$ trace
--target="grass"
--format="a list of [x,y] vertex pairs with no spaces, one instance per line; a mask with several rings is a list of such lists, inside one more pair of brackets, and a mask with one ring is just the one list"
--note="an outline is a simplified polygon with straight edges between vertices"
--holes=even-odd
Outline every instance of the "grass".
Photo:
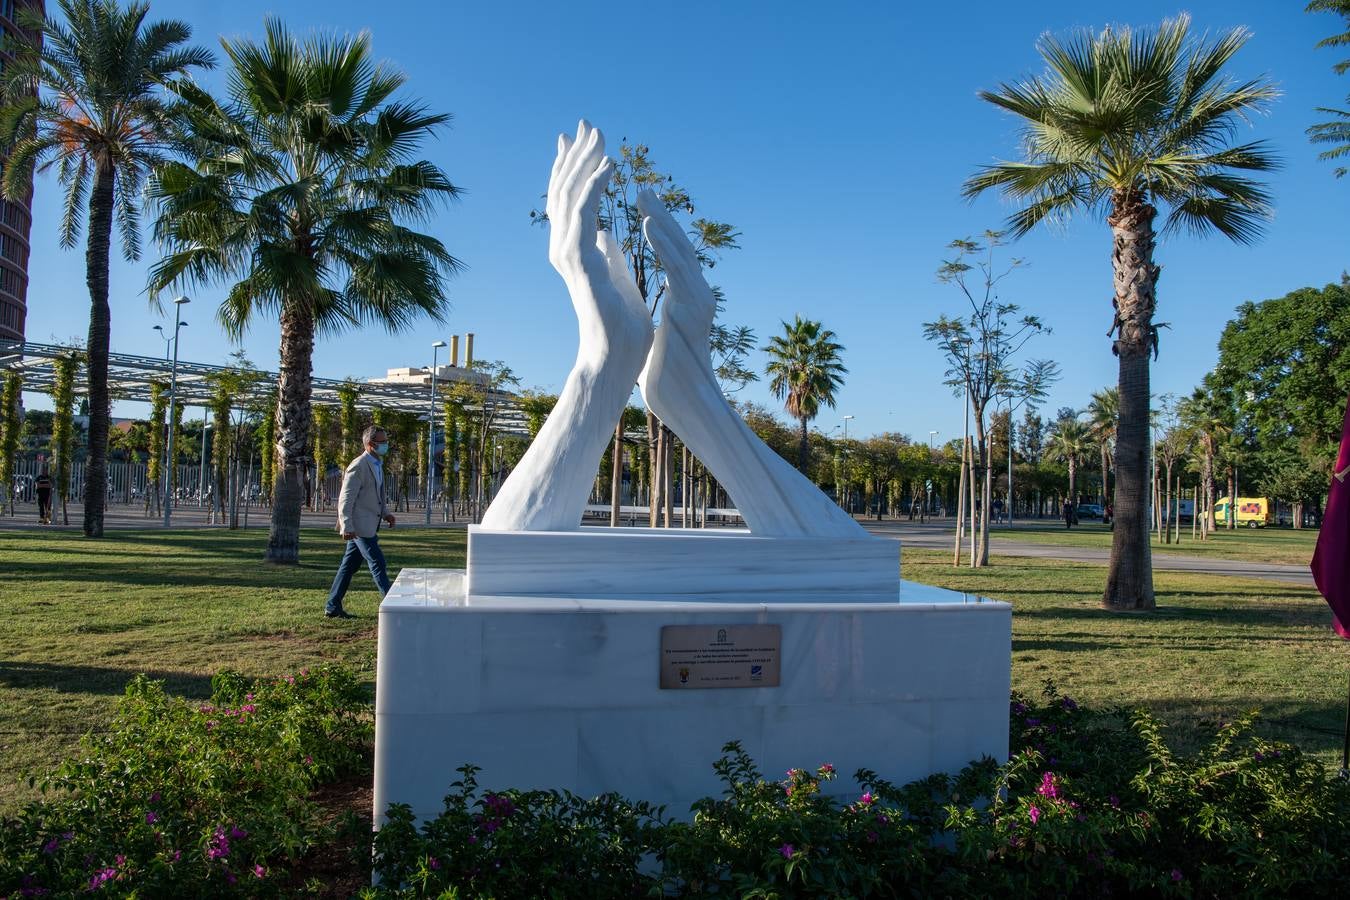
[[[1155,554],[1178,555],[1215,559],[1232,559],[1253,562],[1299,565],[1309,565],[1318,533],[1317,529],[1266,528],[1258,529],[1240,528],[1233,531],[1221,529],[1211,534],[1207,541],[1192,540],[1190,524],[1183,526],[1180,542],[1165,544],[1155,538],[1151,545]],[[1111,530],[1103,524],[1084,522],[1072,529],[1048,522],[1024,523],[1019,521],[1013,528],[993,526],[990,534],[996,539],[990,548],[997,553],[999,538],[1037,544],[1110,550]]]
[[[323,601],[342,548],[330,530],[307,530],[302,538],[303,564],[294,568],[269,567],[260,562],[264,531],[115,531],[96,543],[72,533],[0,532],[0,635],[0,812],[10,811],[31,793],[21,778],[74,753],[81,733],[100,727],[129,678],[143,670],[167,681],[170,690],[189,697],[207,697],[211,674],[229,666],[251,677],[286,673],[323,660],[341,661],[374,675],[377,594],[366,575],[358,574],[346,606],[360,618],[345,622],[322,619]],[[1102,566],[1035,559],[998,558],[989,570],[953,570],[944,551],[905,550],[905,577],[1014,602],[1013,677],[1015,687],[1033,692],[1050,676],[1068,693],[1093,704],[1149,705],[1173,723],[1182,740],[1253,706],[1266,709],[1266,733],[1296,741],[1331,762],[1338,754],[1349,649],[1330,634],[1326,607],[1310,589],[1160,571],[1156,576],[1160,609],[1152,615],[1110,615],[1097,608],[1103,576]],[[463,531],[392,531],[381,538],[392,567],[464,565]]]

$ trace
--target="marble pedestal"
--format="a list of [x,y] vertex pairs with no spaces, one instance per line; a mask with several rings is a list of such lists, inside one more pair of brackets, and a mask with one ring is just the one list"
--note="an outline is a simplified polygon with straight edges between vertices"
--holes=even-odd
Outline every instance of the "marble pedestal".
[[[463,571],[404,569],[380,607],[374,800],[377,824],[389,802],[408,802],[421,819],[434,816],[463,762],[478,764],[483,788],[558,788],[589,796],[609,791],[666,805],[668,815],[686,816],[694,799],[722,792],[711,767],[727,741],[739,740],[769,778],[779,778],[787,768],[833,763],[842,777],[833,785],[841,793],[852,793],[851,773],[864,766],[899,784],[939,771],[955,772],[980,756],[1007,757],[1011,609],[1009,605],[906,582],[888,602],[752,602],[469,595]],[[701,690],[661,690],[658,685],[660,630],[665,625],[778,624],[781,628],[780,686]]]

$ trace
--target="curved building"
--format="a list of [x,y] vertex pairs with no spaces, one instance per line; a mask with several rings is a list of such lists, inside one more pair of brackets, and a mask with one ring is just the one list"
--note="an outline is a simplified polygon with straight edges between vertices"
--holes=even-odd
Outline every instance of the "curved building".
[[[0,339],[23,340],[26,315],[26,301],[28,282],[27,270],[30,248],[29,240],[31,224],[31,192],[21,201],[0,200]],[[19,27],[15,21],[19,10],[30,8],[41,14],[44,9],[44,0],[0,0],[0,25],[6,32],[19,34]],[[0,67],[4,64],[4,56],[0,53]]]

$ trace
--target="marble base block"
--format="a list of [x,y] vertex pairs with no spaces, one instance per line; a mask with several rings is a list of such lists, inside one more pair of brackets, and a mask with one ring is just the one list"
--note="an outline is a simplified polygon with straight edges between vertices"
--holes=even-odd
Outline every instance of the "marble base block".
[[900,581],[899,542],[866,535],[858,539],[761,537],[744,530],[623,528],[549,532],[499,531],[469,526],[467,595],[640,600],[657,599],[710,602],[894,602]]
[[[565,789],[590,797],[607,791],[666,805],[668,815],[686,817],[694,800],[722,792],[711,766],[727,741],[740,740],[768,778],[781,778],[787,768],[834,763],[841,776],[832,786],[841,796],[857,793],[850,776],[862,766],[900,784],[940,771],[955,772],[982,755],[1006,760],[1010,677],[1010,605],[906,582],[886,603],[741,603],[526,597],[467,596],[463,571],[404,569],[380,607],[374,800],[377,824],[390,802],[407,802],[420,819],[437,815],[462,763],[476,764],[483,789]],[[771,623],[781,627],[781,682],[778,686],[664,691],[659,686],[660,629],[668,625],[728,626]]]

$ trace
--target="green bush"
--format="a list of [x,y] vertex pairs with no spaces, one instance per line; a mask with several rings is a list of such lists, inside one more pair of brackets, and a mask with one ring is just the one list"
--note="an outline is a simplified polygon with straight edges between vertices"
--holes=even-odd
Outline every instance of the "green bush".
[[611,796],[590,801],[554,792],[479,793],[473,766],[466,766],[440,817],[417,826],[407,806],[393,805],[373,847],[378,884],[363,897],[552,898],[636,897],[1054,897],[1339,897],[1350,874],[1350,786],[1292,746],[1267,742],[1252,734],[1253,714],[1221,726],[1210,745],[1188,756],[1169,750],[1157,721],[1144,712],[1086,711],[1050,686],[1037,702],[1015,695],[1011,706],[1013,756],[1003,767],[984,759],[954,777],[938,775],[898,788],[865,769],[856,773],[858,791],[841,800],[830,797],[837,776],[832,766],[790,770],[781,781],[766,781],[737,743],[714,765],[726,786],[723,797],[696,802],[690,821],[669,820],[661,809]]
[[65,896],[85,891],[150,897],[265,896],[280,890],[279,867],[305,853],[320,832],[310,795],[315,785],[366,767],[371,734],[368,693],[348,669],[325,667],[250,685],[234,672],[216,675],[208,703],[191,702],[166,695],[161,684],[141,676],[132,681],[104,733],[85,737],[81,758],[63,764],[38,783],[44,796],[0,823],[0,896]]

